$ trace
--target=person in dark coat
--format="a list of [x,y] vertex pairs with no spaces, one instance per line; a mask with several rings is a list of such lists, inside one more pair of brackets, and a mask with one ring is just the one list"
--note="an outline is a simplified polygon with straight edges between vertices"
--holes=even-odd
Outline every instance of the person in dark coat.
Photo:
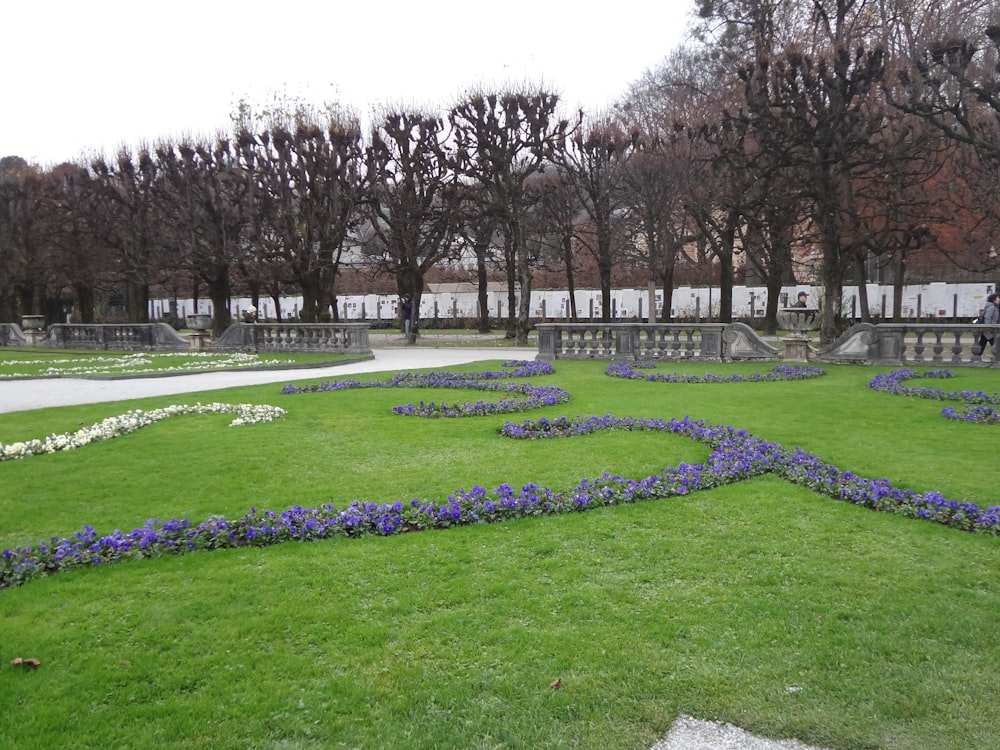
[[[1000,296],[996,293],[992,293],[987,296],[987,301],[984,308],[983,321],[983,325],[996,326],[1000,323]],[[979,348],[984,351],[987,344],[993,345],[994,341],[994,330],[981,333],[979,339]],[[995,346],[994,348],[994,357],[995,355]]]
[[412,298],[408,295],[403,295],[401,298],[401,309],[404,327],[404,333],[408,336],[411,328],[412,306]]

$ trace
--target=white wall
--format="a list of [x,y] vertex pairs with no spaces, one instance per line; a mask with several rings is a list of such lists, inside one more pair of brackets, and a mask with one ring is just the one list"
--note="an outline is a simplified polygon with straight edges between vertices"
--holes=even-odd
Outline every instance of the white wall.
[[[915,318],[919,309],[920,317],[975,318],[992,288],[985,284],[954,284],[941,282],[922,285],[908,285],[903,288],[902,311],[904,318]],[[341,320],[391,320],[396,317],[398,300],[395,295],[342,295],[337,298]],[[477,317],[478,294],[474,292],[425,294],[421,296],[420,317],[424,320],[432,319],[436,313],[441,320]],[[672,297],[672,318],[718,317],[719,287],[676,287]],[[617,289],[612,291],[612,305],[615,319],[628,320],[635,317],[649,318],[649,291],[645,289]],[[532,292],[531,313],[533,317],[567,320],[568,292],[546,290]],[[767,293],[763,287],[736,286],[733,290],[733,317],[764,317]],[[867,288],[870,310],[875,314],[893,317],[893,289],[890,285],[868,284]],[[601,318],[601,290],[577,290],[575,297],[579,318]],[[800,285],[782,288],[784,298],[778,306],[785,306],[794,301],[799,290],[809,293],[809,307],[819,306],[822,290],[818,287]],[[507,291],[491,291],[487,293],[490,317],[507,319]],[[843,289],[843,316],[858,318],[860,311],[857,286],[850,286]],[[192,299],[177,299],[177,311],[180,316],[196,313],[212,314],[210,300],[201,299],[195,311]],[[281,304],[283,320],[294,317],[302,305],[302,297],[284,297]],[[163,318],[170,310],[169,300],[151,300],[149,311],[152,319]],[[262,320],[276,318],[273,300],[261,297],[259,315]],[[229,310],[235,319],[252,303],[249,298],[233,298]],[[662,294],[659,290],[655,293],[658,312],[662,302]]]

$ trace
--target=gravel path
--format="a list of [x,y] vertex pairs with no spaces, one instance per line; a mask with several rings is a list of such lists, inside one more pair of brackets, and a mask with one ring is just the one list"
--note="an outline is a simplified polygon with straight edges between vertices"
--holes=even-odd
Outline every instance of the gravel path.
[[823,750],[819,748],[806,745],[796,740],[770,740],[753,735],[733,725],[717,722],[703,721],[682,714],[677,719],[664,739],[654,745],[650,750]]

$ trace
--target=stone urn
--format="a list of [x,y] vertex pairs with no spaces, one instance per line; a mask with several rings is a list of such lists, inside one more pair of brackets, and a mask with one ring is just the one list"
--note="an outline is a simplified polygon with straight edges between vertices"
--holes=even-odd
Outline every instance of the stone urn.
[[810,339],[807,332],[819,329],[820,319],[818,310],[809,308],[784,308],[777,311],[776,320],[779,328],[790,333],[781,340],[784,346],[784,357],[785,361],[806,362],[809,358],[809,349]]
[[210,329],[212,325],[212,316],[204,314],[192,314],[186,316],[186,322],[188,327],[196,331],[206,331]]
[[21,328],[25,331],[38,331],[45,328],[45,317],[42,315],[23,315],[22,318]]
[[807,332],[819,329],[820,321],[818,309],[809,308],[782,308],[777,311],[776,320],[779,329],[801,335]]

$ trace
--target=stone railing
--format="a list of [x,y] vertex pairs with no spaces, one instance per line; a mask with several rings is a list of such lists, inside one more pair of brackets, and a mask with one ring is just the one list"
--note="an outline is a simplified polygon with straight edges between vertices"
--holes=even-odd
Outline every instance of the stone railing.
[[627,358],[652,359],[698,359],[707,361],[774,360],[780,359],[779,351],[765,342],[748,325],[741,323],[682,323],[622,324],[598,323],[547,323],[538,325],[538,359],[548,361],[559,359],[604,359]]
[[238,323],[229,327],[214,341],[208,345],[208,350],[300,353],[317,352],[371,354],[368,323],[323,323],[317,324],[259,323]]
[[0,346],[26,346],[28,342],[20,326],[15,323],[0,323]]
[[[987,331],[996,337],[1000,335],[1000,327],[969,324],[938,324],[928,323],[878,324],[859,323],[853,326],[829,346],[815,351],[812,358],[821,361],[889,365],[1000,366],[1000,359],[990,344],[985,357],[978,345],[979,335]],[[1000,344],[1000,339],[995,338],[995,343]]]
[[46,348],[93,350],[91,349],[133,351],[137,350],[158,351],[181,351],[189,349],[189,342],[166,323],[155,323],[141,324],[56,324],[49,326],[46,335],[35,345]]

